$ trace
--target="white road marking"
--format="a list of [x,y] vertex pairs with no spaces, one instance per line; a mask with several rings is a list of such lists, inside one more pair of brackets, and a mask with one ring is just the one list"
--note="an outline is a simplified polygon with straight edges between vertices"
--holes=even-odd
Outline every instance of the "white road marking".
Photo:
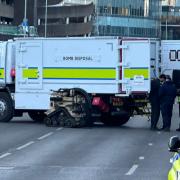
[[153,143],[148,143],[149,146],[153,146]]
[[18,147],[17,149],[16,147],[16,150],[20,150],[25,148],[29,146],[35,142],[33,141],[31,141],[23,145]]
[[63,129],[62,126],[61,128],[57,128],[56,131],[59,131]]
[[103,123],[101,122],[96,122],[93,124],[98,125],[103,125]]
[[0,167],[0,170],[11,170],[15,168],[16,167]]
[[140,165],[134,164],[136,165],[133,165],[125,175],[129,176],[133,174],[139,166]]
[[0,157],[0,159],[1,159],[10,155],[12,154],[10,153],[4,153],[6,154],[2,154]]
[[49,132],[51,133],[48,133],[36,139],[40,140],[44,139],[48,137],[53,134],[53,132]]
[[139,160],[144,160],[145,159],[142,155],[141,157],[140,155]]

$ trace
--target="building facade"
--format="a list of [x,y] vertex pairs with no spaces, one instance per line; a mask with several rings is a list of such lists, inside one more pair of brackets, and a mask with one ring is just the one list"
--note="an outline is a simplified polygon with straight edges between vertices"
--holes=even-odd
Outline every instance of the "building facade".
[[[94,12],[94,6],[91,0],[81,1],[83,0],[64,0],[60,2],[59,3],[55,2],[48,5],[47,9],[46,10],[45,5],[42,1],[38,1],[37,6],[37,24],[39,36],[45,36],[50,37],[79,36],[90,36],[91,34],[92,29],[93,25],[92,16]],[[47,16],[47,22],[46,19],[46,14]]]
[[175,0],[172,2],[168,2],[163,4],[162,8],[161,25],[161,38],[164,39],[171,40],[175,40],[180,39],[180,0]]
[[176,2],[176,0],[162,0],[162,6],[175,6]]
[[13,0],[0,0],[0,40],[6,40],[10,38],[11,38],[11,32],[14,30],[11,27],[11,25],[14,19],[14,4]]
[[96,16],[97,16],[94,30],[94,34],[101,35],[125,36],[136,37],[152,37],[156,38],[160,36],[160,26],[161,4],[161,0],[123,0],[119,1],[111,0],[94,0],[94,1],[96,5]]
[[0,24],[12,24],[12,22],[14,18],[14,5],[13,0],[0,0]]
[[[13,23],[13,25],[18,26],[22,23],[25,15],[24,10],[25,12],[25,0],[14,0],[14,18],[15,16]],[[26,16],[28,20],[28,24],[31,26],[33,25],[34,21],[34,0],[27,0],[27,5],[26,3],[27,9]]]
[[[27,13],[28,25],[37,27],[38,31],[38,35],[41,37],[45,36],[50,37],[78,36],[88,36],[92,35],[109,36],[119,36],[142,37],[159,37],[161,33],[160,26],[161,0],[47,0],[47,9],[45,0],[27,0]],[[24,16],[24,6],[25,8],[24,0],[15,0],[13,3],[13,0],[0,0],[0,7],[3,5],[2,9],[5,9],[4,6],[8,7],[12,10],[6,10],[3,14],[11,12],[6,19],[6,24],[12,24],[15,26],[11,28],[11,31],[18,31],[17,27],[23,22]],[[175,0],[163,0],[163,3],[172,5]],[[1,15],[3,11],[0,9],[1,23],[5,21],[4,16]]]
[[[81,36],[90,35],[93,26],[92,15],[94,12],[94,6],[91,0],[47,0],[47,7],[45,0],[27,0],[27,14],[28,25],[37,27],[38,32],[38,36],[42,37],[46,36],[47,37],[54,37],[75,36]],[[16,0],[15,5],[15,16],[14,25],[18,26],[21,24],[24,18],[24,1],[20,0]]]

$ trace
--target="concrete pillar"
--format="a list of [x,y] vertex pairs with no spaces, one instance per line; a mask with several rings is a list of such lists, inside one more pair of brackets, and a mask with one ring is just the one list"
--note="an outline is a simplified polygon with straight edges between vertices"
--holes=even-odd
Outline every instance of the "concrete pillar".
[[87,23],[87,16],[85,16],[84,19],[84,23]]
[[41,19],[38,19],[38,26],[41,25]]
[[66,24],[69,24],[69,17],[67,17],[66,20]]
[[91,21],[92,17],[92,15],[89,15],[88,20],[89,21]]

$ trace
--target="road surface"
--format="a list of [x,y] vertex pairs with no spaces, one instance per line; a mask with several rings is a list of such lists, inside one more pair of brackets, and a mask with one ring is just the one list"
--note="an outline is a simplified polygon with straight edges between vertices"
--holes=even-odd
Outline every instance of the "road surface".
[[[163,180],[167,179],[167,173],[171,165],[169,161],[172,154],[168,152],[168,148],[167,144],[170,137],[174,135],[180,135],[180,133],[175,131],[180,120],[175,109],[173,116],[173,124],[171,132],[166,132],[150,131],[149,129],[150,123],[146,117],[133,117],[124,127],[106,127],[100,123],[95,124],[95,126],[91,128],[72,129],[60,128],[53,128],[47,127],[42,124],[33,123],[26,115],[22,118],[15,118],[11,123],[0,123],[0,180],[131,180]],[[158,125],[161,126],[161,121]]]

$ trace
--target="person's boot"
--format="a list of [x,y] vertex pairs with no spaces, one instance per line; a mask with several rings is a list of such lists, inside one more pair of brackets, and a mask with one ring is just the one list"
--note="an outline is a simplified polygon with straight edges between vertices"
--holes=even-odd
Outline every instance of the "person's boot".
[[168,127],[167,127],[163,129],[163,131],[168,132],[170,132],[170,128]]
[[180,131],[180,126],[177,130],[176,128],[176,131]]

